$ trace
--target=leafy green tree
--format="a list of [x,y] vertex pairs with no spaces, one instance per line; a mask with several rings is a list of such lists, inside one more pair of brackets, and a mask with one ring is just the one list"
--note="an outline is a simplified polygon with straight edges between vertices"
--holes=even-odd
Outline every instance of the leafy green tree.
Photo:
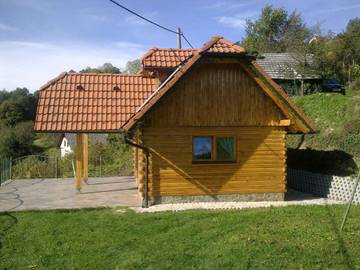
[[0,157],[18,157],[30,154],[33,152],[33,143],[35,136],[33,129],[33,121],[23,122],[19,123],[13,127],[7,127],[3,126],[1,127],[2,131],[0,138]]
[[102,66],[95,68],[88,67],[84,69],[80,70],[80,73],[104,73],[115,74],[119,74],[121,73],[120,69],[114,66],[110,63],[104,63]]
[[358,71],[360,67],[360,18],[356,18],[349,21],[345,31],[336,35],[330,32],[328,35],[317,36],[311,43],[310,49],[314,56],[314,62],[316,65],[316,69],[321,73],[324,78],[335,78],[344,83],[353,81],[359,78],[360,74]]
[[247,20],[246,25],[246,29],[247,37],[240,43],[248,51],[255,54],[267,52],[293,52],[295,48],[303,45],[306,40],[310,38],[310,31],[306,26],[303,21],[300,14],[295,11],[290,14],[283,8],[274,8],[270,5],[266,5],[262,10],[260,17],[256,21]]
[[25,88],[18,88],[13,91],[9,92],[5,91],[5,90],[0,92],[0,121],[4,123],[9,126],[12,126],[19,122],[23,121],[34,120],[35,116],[37,101],[37,97],[33,94],[29,93],[29,91]]
[[141,66],[141,60],[139,59],[135,59],[137,60],[129,61],[128,61],[126,65],[125,72],[129,74],[136,74],[139,70],[140,72]]

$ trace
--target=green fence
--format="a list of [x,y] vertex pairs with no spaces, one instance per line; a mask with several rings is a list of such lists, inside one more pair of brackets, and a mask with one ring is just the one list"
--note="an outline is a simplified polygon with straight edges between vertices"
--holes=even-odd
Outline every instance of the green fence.
[[[62,158],[59,156],[33,155],[29,155],[27,156],[19,157],[15,159],[7,158],[0,160],[0,185],[6,181],[12,179],[22,179],[45,178],[65,178],[74,177],[76,168],[73,156]],[[110,163],[102,157],[89,158],[89,177],[115,176],[122,175],[129,175],[129,168],[128,164],[122,164]]]
[[12,165],[11,167],[12,162],[11,158],[5,158],[0,160],[0,185],[4,183],[6,181],[11,179],[12,171]]

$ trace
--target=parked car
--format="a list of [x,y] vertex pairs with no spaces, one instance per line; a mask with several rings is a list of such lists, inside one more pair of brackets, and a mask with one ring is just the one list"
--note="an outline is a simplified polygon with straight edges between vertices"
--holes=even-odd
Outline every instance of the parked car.
[[345,95],[345,87],[341,83],[334,79],[328,79],[324,80],[322,85],[323,87],[323,92],[334,92],[343,93],[341,94]]

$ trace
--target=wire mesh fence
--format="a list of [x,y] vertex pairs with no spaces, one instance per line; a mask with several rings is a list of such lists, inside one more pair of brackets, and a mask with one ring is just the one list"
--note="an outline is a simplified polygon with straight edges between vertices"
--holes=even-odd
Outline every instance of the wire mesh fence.
[[[75,161],[73,156],[65,157],[62,158],[57,155],[52,156],[42,155],[29,155],[16,158],[17,159],[7,158],[0,160],[0,185],[6,181],[12,179],[52,178],[67,178],[75,176]],[[116,162],[107,160],[102,156],[89,158],[89,163],[88,170],[89,177],[115,176],[128,175],[132,174],[131,162]]]

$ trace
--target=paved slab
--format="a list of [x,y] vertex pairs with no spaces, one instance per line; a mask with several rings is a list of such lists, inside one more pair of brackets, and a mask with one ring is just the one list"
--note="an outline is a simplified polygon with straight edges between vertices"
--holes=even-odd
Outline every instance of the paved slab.
[[14,211],[25,210],[48,209],[64,209],[83,208],[106,207],[116,207],[118,206],[133,207],[141,206],[141,199],[138,192],[134,177],[103,177],[101,178],[89,178],[88,184],[83,184],[83,189],[79,193],[75,188],[74,179],[40,179],[18,180],[10,181],[5,185],[0,187],[0,211]]

